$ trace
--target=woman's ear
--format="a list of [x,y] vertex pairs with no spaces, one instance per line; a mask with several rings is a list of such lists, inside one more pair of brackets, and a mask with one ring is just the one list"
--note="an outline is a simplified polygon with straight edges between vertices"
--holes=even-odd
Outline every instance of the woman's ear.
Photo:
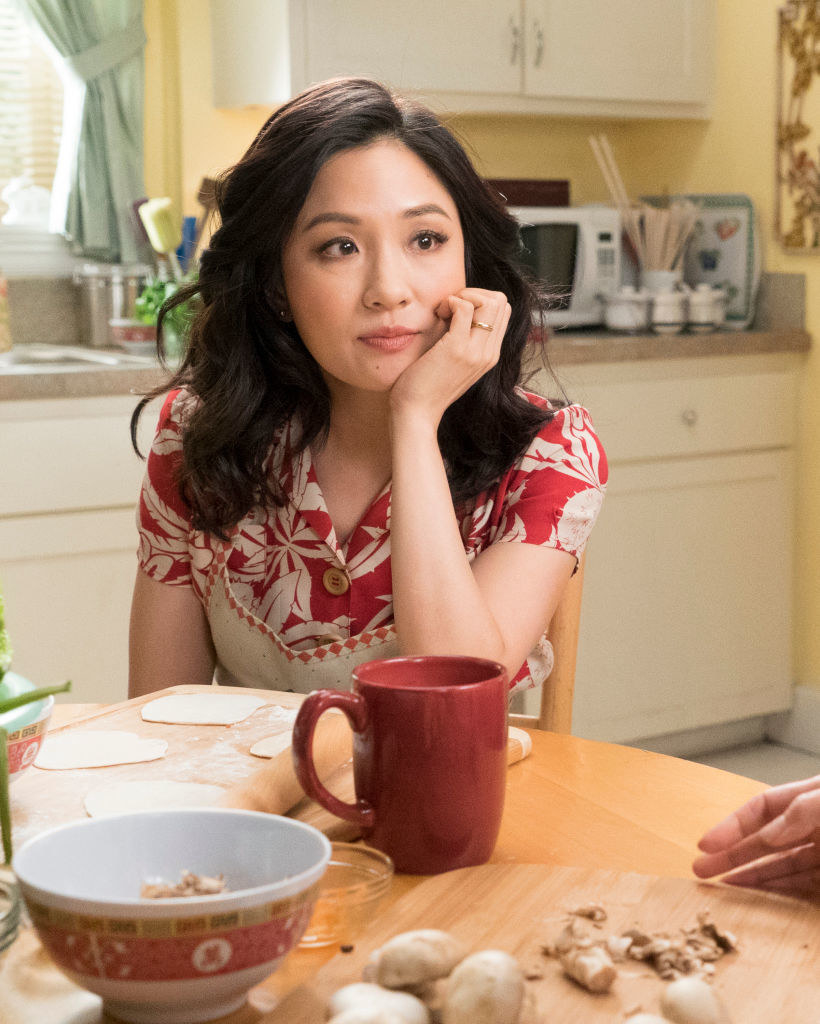
[[270,305],[275,312],[276,316],[284,323],[290,323],[293,319],[287,299],[282,288],[278,286],[272,286],[267,292],[267,298]]

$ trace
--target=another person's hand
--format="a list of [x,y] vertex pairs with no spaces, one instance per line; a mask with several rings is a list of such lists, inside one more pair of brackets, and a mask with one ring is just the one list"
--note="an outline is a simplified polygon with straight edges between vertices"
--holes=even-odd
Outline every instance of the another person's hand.
[[447,408],[463,394],[498,361],[511,310],[506,298],[502,293],[476,288],[467,288],[443,300],[435,312],[442,321],[449,321],[449,328],[439,341],[399,376],[390,392],[393,411],[406,410],[410,407],[420,411],[436,425]]
[[755,797],[705,834],[698,845],[703,854],[693,862],[693,873],[702,878],[723,875],[722,881],[735,885],[753,887],[791,895],[820,896],[820,775],[812,778],[775,787]]

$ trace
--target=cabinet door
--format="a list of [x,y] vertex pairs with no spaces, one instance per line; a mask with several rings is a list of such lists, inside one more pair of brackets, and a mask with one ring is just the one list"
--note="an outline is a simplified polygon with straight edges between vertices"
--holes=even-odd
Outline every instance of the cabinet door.
[[707,104],[711,91],[711,53],[714,31],[713,0],[611,0],[607,4],[597,0],[525,0],[525,52],[524,91],[532,96],[631,102]]
[[621,742],[774,712],[786,708],[790,701],[792,478],[790,454],[784,450],[730,455],[618,464],[613,470],[606,500],[589,545],[576,678],[573,733],[584,737]]
[[131,595],[136,571],[137,535],[133,508],[105,511],[79,512],[0,519],[0,572],[5,600],[7,626],[13,649],[13,669],[41,686],[72,680],[72,690],[65,700],[80,702],[116,702],[127,698],[128,634]]
[[331,0],[309,0],[292,8],[292,17],[303,17],[304,61],[304,81],[299,86],[340,74],[358,74],[382,80],[397,88],[424,92],[485,93],[520,93],[522,85],[521,54],[521,13],[519,0],[499,0],[477,4],[470,0],[416,0],[412,4],[388,3],[375,0],[350,0],[344,4]]

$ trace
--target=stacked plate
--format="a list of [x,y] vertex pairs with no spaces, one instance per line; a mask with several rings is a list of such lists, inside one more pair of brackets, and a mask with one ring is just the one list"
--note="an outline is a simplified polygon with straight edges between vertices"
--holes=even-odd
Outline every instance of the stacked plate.
[[74,269],[74,260],[67,241],[64,236],[27,225],[16,225],[0,224],[0,274],[8,278],[72,277]]

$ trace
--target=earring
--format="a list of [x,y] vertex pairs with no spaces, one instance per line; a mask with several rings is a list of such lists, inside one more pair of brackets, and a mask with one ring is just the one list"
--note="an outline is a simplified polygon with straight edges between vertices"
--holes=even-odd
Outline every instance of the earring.
[[278,311],[279,318],[284,322],[292,322],[293,318],[289,310],[287,309],[283,309]]

